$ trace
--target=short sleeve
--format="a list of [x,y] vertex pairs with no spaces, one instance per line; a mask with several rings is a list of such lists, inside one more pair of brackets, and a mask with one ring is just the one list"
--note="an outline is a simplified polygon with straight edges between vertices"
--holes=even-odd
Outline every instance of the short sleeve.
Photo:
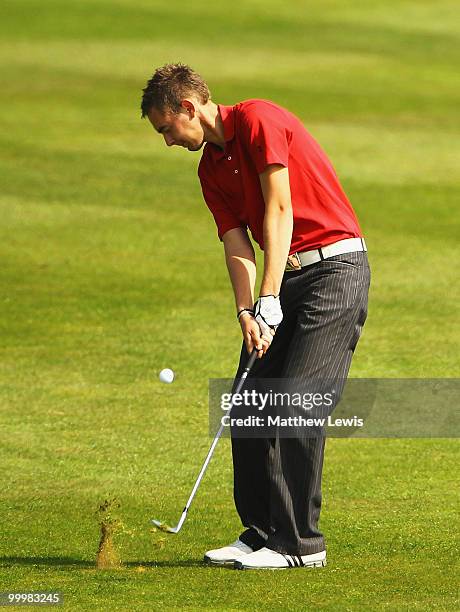
[[226,232],[237,227],[246,227],[226,205],[224,196],[223,195],[217,186],[213,185],[199,172],[199,177],[203,195],[205,201],[214,218],[217,228],[218,237],[221,241]]
[[248,152],[256,168],[258,174],[262,173],[269,164],[279,164],[288,168],[289,150],[289,145],[291,134],[285,123],[285,119],[281,110],[263,103],[249,105],[241,114],[241,133],[242,141]]

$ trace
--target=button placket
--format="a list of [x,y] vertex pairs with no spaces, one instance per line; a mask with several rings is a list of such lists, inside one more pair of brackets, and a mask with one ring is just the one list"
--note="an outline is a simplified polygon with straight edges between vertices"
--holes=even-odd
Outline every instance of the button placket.
[[[231,162],[233,158],[232,155],[227,155],[227,161]],[[233,174],[235,174],[235,175],[239,173],[239,169],[235,168],[233,168]]]

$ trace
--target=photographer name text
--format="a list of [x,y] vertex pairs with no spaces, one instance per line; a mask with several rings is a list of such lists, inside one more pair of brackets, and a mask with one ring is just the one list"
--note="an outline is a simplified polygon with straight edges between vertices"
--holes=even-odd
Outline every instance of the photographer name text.
[[234,418],[227,414],[221,418],[221,424],[225,427],[323,427],[327,426],[332,427],[364,427],[364,420],[356,416],[349,418],[334,418],[330,416],[323,418],[311,418],[300,416],[281,417],[280,415],[263,417],[250,415],[246,417],[238,418]]

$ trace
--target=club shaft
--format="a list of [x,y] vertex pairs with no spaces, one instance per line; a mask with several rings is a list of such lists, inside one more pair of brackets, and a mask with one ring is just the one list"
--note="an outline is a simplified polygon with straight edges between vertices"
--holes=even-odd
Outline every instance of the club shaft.
[[[185,519],[185,516],[190,506],[213,454],[216,446],[221,436],[224,426],[222,423],[211,445],[205,460],[196,481],[185,507],[178,526],[181,526]],[[238,381],[233,395],[239,394],[248,375],[254,364],[257,357],[257,350],[255,348],[250,357],[247,365]],[[233,400],[230,407],[227,412],[228,415],[233,407]]]

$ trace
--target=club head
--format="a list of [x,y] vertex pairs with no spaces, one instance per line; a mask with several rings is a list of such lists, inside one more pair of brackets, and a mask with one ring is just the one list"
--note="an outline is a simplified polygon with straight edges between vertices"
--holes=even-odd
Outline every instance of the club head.
[[173,527],[171,527],[165,523],[154,519],[150,521],[159,529],[167,533],[177,534],[180,528],[179,526]]

